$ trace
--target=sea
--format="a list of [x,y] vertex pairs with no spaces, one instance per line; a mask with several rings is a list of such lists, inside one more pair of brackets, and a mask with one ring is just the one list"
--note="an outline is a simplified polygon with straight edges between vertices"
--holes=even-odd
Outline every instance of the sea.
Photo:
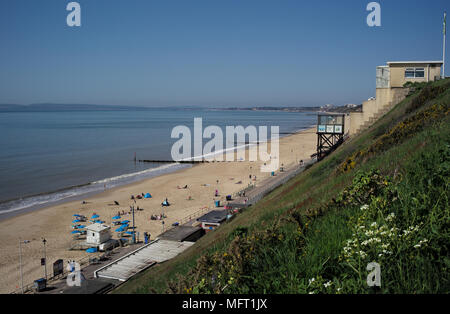
[[138,160],[171,160],[171,148],[178,138],[171,138],[172,128],[183,125],[193,130],[194,118],[202,118],[203,128],[212,125],[221,127],[225,136],[225,126],[275,126],[279,126],[281,136],[310,127],[316,123],[317,114],[313,112],[298,112],[247,110],[232,110],[177,108],[121,109],[115,110],[48,110],[0,112],[0,219],[70,200],[78,199],[119,186],[186,168],[193,165],[176,163],[142,163]]

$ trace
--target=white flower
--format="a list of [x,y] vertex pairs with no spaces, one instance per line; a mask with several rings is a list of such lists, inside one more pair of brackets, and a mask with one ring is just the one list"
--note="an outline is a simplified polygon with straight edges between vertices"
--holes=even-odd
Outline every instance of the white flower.
[[369,207],[368,205],[364,205],[363,206],[362,205],[360,209],[362,210],[366,210],[370,208]]
[[394,219],[395,218],[395,214],[394,213],[390,213],[386,218],[386,221],[390,221]]
[[309,279],[309,285],[311,285],[315,280],[315,278],[311,278],[313,279]]
[[330,281],[328,281],[328,282],[324,284],[325,289],[326,288],[330,286],[331,286],[332,282]]

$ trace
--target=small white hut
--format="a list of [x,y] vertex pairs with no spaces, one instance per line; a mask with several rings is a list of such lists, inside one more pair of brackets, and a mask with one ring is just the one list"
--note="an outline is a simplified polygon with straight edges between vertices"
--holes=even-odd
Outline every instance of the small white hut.
[[110,226],[98,223],[94,223],[86,227],[87,232],[86,237],[86,243],[88,244],[95,245],[99,245],[108,241],[111,239]]

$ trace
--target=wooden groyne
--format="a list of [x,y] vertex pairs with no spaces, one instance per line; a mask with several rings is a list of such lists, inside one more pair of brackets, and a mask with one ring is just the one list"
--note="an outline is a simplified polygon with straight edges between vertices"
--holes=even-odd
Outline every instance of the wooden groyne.
[[149,163],[174,163],[189,164],[208,163],[210,162],[208,161],[203,159],[201,160],[184,160],[180,161],[168,160],[138,160],[138,162]]

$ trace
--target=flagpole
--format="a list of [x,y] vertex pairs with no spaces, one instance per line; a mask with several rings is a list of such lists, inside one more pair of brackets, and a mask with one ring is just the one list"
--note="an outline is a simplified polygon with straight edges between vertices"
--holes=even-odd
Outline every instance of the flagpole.
[[446,12],[444,12],[444,21],[443,38],[443,69],[442,76],[444,80],[445,78],[445,61],[446,43]]

